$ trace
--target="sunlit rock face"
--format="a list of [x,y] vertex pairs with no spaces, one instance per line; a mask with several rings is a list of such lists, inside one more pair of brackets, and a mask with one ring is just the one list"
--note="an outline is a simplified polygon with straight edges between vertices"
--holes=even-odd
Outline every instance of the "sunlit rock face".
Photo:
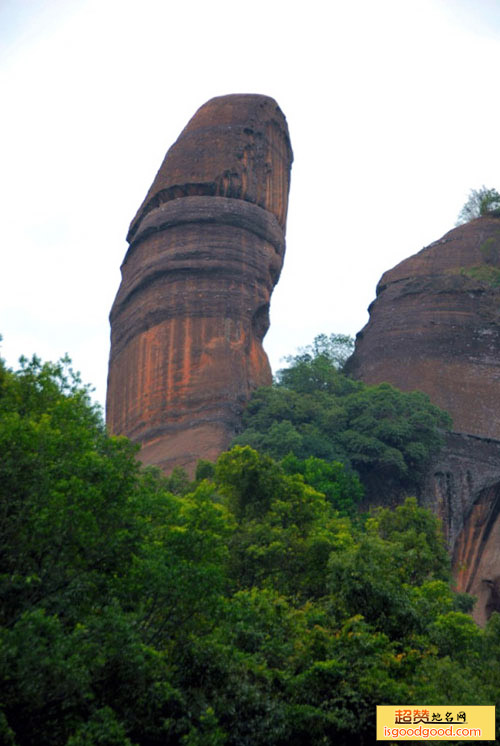
[[376,299],[370,307],[370,321],[358,335],[355,352],[348,365],[349,372],[368,383],[390,382],[402,390],[421,390],[427,393],[433,402],[452,414],[454,431],[500,439],[500,218],[483,217],[456,228],[437,241],[384,274],[379,282]]
[[475,613],[476,620],[483,624],[492,611],[500,609],[500,218],[482,217],[454,229],[440,239],[384,274],[377,288],[377,299],[371,304],[369,322],[357,337],[355,353],[346,367],[353,376],[371,384],[386,381],[405,391],[421,390],[427,393],[433,403],[448,411],[453,419],[453,430],[436,462],[431,466],[421,499],[441,516],[454,566],[457,587],[478,597]]
[[214,98],[199,109],[168,152],[145,199],[132,222],[128,233],[129,248],[122,266],[122,281],[111,311],[111,348],[108,379],[107,422],[111,432],[125,435],[142,445],[140,458],[169,472],[173,466],[182,466],[191,471],[199,458],[213,459],[228,446],[240,421],[242,410],[254,388],[271,382],[271,370],[261,342],[268,329],[270,297],[281,271],[285,249],[285,232],[292,153],[286,121],[276,102],[267,96],[241,94]]

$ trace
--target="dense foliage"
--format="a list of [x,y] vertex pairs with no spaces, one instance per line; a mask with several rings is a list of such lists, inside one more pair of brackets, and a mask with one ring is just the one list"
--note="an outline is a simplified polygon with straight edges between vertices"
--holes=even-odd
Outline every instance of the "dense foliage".
[[380,510],[360,525],[336,510],[336,501],[346,502],[350,481],[342,469],[311,458],[280,463],[243,445],[221,455],[215,467],[205,462],[191,484],[178,473],[168,480],[152,470],[141,470],[128,440],[107,436],[99,415],[79,382],[64,365],[42,365],[36,358],[13,373],[0,364],[0,743],[14,746],[268,746],[373,743],[376,704],[435,703],[496,704],[500,678],[500,617],[494,614],[485,631],[478,629],[464,610],[469,601],[450,590],[448,561],[435,517],[410,500],[396,510]]
[[372,386],[351,379],[341,372],[340,366],[352,347],[348,337],[320,335],[311,348],[288,360],[289,367],[279,372],[274,386],[257,389],[244,414],[242,431],[235,440],[235,444],[248,445],[279,460],[292,453],[299,459],[319,458],[332,462],[339,462],[358,474],[372,497],[381,492],[388,494],[394,490],[412,490],[419,482],[430,457],[442,445],[442,429],[452,426],[449,416],[430,403],[429,398],[421,392],[404,393],[385,383]]

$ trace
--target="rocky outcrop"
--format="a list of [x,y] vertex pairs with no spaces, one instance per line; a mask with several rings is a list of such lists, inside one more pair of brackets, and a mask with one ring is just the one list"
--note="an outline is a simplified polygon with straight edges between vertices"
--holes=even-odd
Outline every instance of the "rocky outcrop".
[[168,471],[177,464],[191,470],[199,458],[214,458],[227,447],[240,420],[242,410],[255,386],[271,383],[271,370],[261,343],[269,325],[269,302],[283,264],[289,183],[292,154],[286,121],[274,99],[258,95],[231,95],[213,99],[199,109],[168,152],[145,199],[132,222],[128,234],[129,248],[122,266],[122,281],[111,311],[111,342],[107,402],[107,424],[112,433],[125,435],[142,444],[140,459]]
[[444,534],[453,563],[457,589],[477,597],[474,617],[483,625],[493,610],[500,611],[500,441],[455,433],[447,433],[445,444],[430,466],[420,494],[420,503],[433,510],[441,518]]
[[388,382],[403,390],[423,390],[433,402],[452,414],[455,432],[448,434],[445,446],[430,467],[420,497],[422,503],[436,511],[441,518],[451,555],[458,589],[478,596],[474,617],[483,624],[493,609],[500,610],[500,222],[496,217],[482,217],[455,229],[383,275],[377,288],[377,297],[370,307],[370,321],[357,336],[355,353],[347,364],[348,373],[368,383]]
[[347,367],[351,374],[369,383],[389,382],[403,390],[421,390],[427,393],[433,402],[451,414],[455,431],[500,439],[500,218],[483,217],[456,228],[437,241],[384,274],[377,288],[377,298],[370,307],[370,320],[357,337],[355,352]]

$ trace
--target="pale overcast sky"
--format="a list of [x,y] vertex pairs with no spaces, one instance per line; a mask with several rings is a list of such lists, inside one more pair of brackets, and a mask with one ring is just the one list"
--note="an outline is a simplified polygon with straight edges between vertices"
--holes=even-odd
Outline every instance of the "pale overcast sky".
[[271,329],[264,342],[275,371],[282,358],[321,332],[355,333],[367,322],[367,309],[381,273],[451,229],[471,187],[500,187],[498,64],[500,57],[500,0],[491,0],[286,0],[210,0],[0,0],[0,85],[2,105],[0,124],[0,191],[3,245],[0,278],[0,326],[2,355],[12,367],[22,353],[55,360],[68,351],[84,380],[95,384],[97,399],[104,402],[109,348],[108,314],[119,283],[127,229],[165,154],[196,109],[211,97],[240,91],[273,95],[287,117],[294,151],[285,266],[271,305]]

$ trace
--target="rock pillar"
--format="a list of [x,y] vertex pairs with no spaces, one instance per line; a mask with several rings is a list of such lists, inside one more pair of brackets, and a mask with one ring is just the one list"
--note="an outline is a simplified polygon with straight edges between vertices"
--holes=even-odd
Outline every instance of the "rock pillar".
[[127,239],[130,245],[122,266],[122,281],[111,311],[111,342],[107,402],[107,424],[113,434],[123,434],[142,444],[140,459],[168,471],[177,464],[191,471],[199,458],[213,459],[228,446],[239,423],[242,411],[254,387],[271,383],[271,370],[261,343],[269,325],[269,302],[283,264],[289,184],[292,154],[286,121],[274,99],[258,95],[232,95],[212,99],[199,109],[168,152],[145,199],[132,222]]

